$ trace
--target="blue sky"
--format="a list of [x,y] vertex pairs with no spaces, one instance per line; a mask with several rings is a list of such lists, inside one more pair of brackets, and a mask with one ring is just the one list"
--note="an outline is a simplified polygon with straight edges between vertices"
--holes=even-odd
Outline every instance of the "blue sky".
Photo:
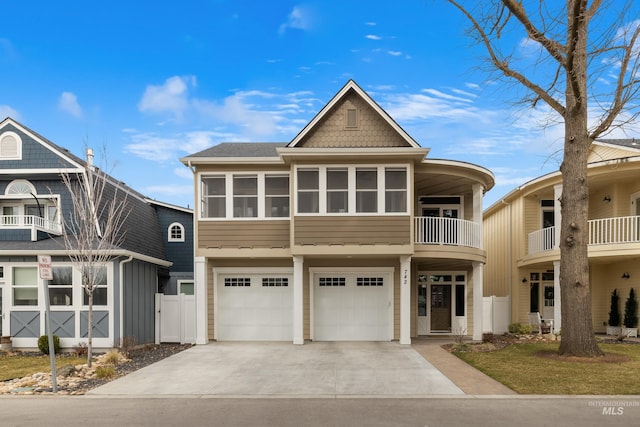
[[[485,52],[463,35],[467,25],[458,11],[438,0],[374,1],[314,1],[184,0],[178,3],[158,1],[36,1],[3,3],[3,23],[0,33],[0,68],[4,83],[0,96],[0,117],[10,116],[81,157],[85,147],[106,148],[110,173],[149,197],[182,206],[193,206],[192,173],[177,159],[224,141],[289,142],[350,78],[354,80],[424,147],[432,148],[429,157],[471,162],[490,169],[496,175],[496,185],[485,197],[485,208],[518,185],[559,167],[557,151],[562,146],[562,129],[558,126],[541,127],[547,114],[545,109],[527,110],[514,105],[517,95],[477,68]],[[511,33],[514,49],[524,55],[530,47],[519,35]],[[631,128],[610,136],[638,136]]]

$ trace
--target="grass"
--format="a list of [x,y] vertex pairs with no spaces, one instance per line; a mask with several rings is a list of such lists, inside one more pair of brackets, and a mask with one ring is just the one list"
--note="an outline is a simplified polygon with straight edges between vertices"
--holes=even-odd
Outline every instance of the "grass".
[[559,343],[520,343],[508,346],[498,351],[484,352],[455,352],[454,354],[466,362],[520,394],[583,395],[617,395],[640,394],[640,382],[637,375],[640,370],[640,345],[626,344],[601,344],[600,347],[610,359],[623,358],[629,361],[621,362],[559,360],[551,357],[558,349]]
[[[14,355],[8,356],[6,353],[0,352],[0,381],[6,381],[11,379],[20,378],[39,372],[50,372],[50,357],[47,355]],[[65,365],[77,365],[86,363],[86,357],[60,356],[56,356],[56,365],[58,368]]]

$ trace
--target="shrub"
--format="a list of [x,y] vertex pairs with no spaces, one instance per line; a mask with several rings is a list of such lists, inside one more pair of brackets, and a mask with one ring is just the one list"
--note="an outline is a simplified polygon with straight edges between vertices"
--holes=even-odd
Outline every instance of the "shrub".
[[620,326],[620,315],[619,311],[618,304],[619,297],[617,293],[617,289],[614,290],[611,295],[611,299],[609,317],[608,325],[614,327]]
[[[39,337],[37,342],[39,350],[44,354],[49,354],[49,346],[48,335],[43,335]],[[60,341],[58,335],[53,335],[54,353],[58,354],[60,351]]]
[[87,344],[83,342],[81,342],[76,346],[74,347],[74,351],[76,355],[80,357],[82,356],[86,356],[88,351]]
[[509,332],[513,334],[523,335],[527,335],[531,333],[531,326],[529,325],[523,325],[519,323],[513,323],[509,325]]
[[104,365],[96,368],[95,372],[96,378],[101,379],[105,379],[114,377],[116,373],[115,367],[111,365]]
[[118,351],[112,350],[105,354],[104,359],[104,363],[111,365],[118,365],[120,362],[122,357],[120,353]]
[[637,327],[638,323],[637,310],[637,301],[636,301],[634,289],[632,288],[630,291],[629,296],[625,303],[625,307],[624,318],[623,323],[625,327],[629,328],[633,328]]

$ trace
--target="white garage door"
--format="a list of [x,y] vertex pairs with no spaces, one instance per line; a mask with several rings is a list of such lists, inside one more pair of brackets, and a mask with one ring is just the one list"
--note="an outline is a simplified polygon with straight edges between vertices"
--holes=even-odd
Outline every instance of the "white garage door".
[[233,341],[291,341],[293,337],[293,317],[292,274],[251,274],[235,273],[219,275],[217,285],[217,339]]
[[388,341],[392,339],[392,274],[388,272],[370,272],[336,273],[314,273],[314,291],[313,295],[314,305],[314,340],[323,341]]

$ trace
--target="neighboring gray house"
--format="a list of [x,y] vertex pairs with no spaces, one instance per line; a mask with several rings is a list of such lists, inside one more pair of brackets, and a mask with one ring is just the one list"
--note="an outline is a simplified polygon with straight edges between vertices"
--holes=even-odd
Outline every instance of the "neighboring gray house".
[[[44,313],[44,284],[38,274],[37,255],[52,255],[54,279],[49,285],[53,334],[60,336],[62,347],[73,347],[86,341],[88,329],[87,314],[87,297],[81,286],[80,272],[70,260],[63,241],[63,218],[68,218],[72,206],[68,192],[61,180],[62,172],[81,180],[90,164],[10,118],[0,121],[0,331],[2,336],[10,336],[15,348],[36,348],[38,336],[45,334]],[[120,345],[124,337],[133,338],[137,344],[154,342],[155,334],[155,294],[163,289],[174,289],[178,282],[192,280],[193,267],[182,258],[193,256],[174,249],[174,245],[192,245],[192,218],[189,210],[151,200],[108,175],[105,200],[111,197],[126,197],[126,207],[130,210],[123,227],[125,231],[123,243],[115,250],[116,258],[104,266],[105,280],[94,293],[93,344],[95,348],[108,348]],[[171,256],[177,256],[178,263],[173,263]]]

